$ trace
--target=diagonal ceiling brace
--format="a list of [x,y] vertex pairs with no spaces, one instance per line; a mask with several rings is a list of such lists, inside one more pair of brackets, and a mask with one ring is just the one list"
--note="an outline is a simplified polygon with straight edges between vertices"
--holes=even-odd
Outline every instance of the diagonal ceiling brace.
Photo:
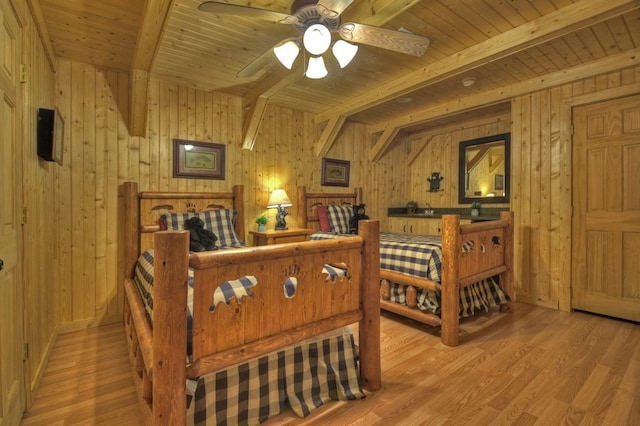
[[130,73],[130,106],[129,131],[132,136],[146,136],[147,107],[147,96],[149,81],[149,73],[156,55],[169,16],[174,4],[175,0],[146,0],[143,11]]
[[319,140],[315,143],[314,152],[316,156],[321,157],[325,156],[329,150],[332,146],[343,125],[346,120],[346,116],[342,115],[337,115],[339,116],[332,117],[327,123],[325,127]]

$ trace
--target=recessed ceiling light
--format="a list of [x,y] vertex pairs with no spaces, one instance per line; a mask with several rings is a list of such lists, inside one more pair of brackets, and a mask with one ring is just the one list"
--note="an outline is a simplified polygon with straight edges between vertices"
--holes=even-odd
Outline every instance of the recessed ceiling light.
[[413,101],[413,98],[409,96],[403,96],[396,99],[396,103],[400,104],[404,104],[409,103]]
[[463,79],[462,80],[461,82],[464,87],[470,87],[474,85],[476,81],[476,78],[474,77],[467,77]]

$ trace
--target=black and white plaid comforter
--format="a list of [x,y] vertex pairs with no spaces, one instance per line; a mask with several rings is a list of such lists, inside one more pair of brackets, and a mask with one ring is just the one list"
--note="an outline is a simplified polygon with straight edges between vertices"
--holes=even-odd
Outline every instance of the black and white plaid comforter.
[[[411,234],[380,232],[380,268],[434,281],[441,282],[441,273],[442,246],[441,237]],[[460,290],[460,317],[472,316],[478,310],[487,311],[491,308],[508,302],[509,298],[502,290],[498,284],[497,278],[493,277],[479,282]],[[417,294],[417,305],[419,309],[439,315],[441,311],[441,293],[418,289]],[[406,286],[398,283],[392,283],[390,290],[391,301],[402,304],[406,304],[405,290]],[[350,236],[324,232],[316,232],[310,236],[310,240],[318,240]],[[463,247],[465,251],[471,242],[467,242]]]

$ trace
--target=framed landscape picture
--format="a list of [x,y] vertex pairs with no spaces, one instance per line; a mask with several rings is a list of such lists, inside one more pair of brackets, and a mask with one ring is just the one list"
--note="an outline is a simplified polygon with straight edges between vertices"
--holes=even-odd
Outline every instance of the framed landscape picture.
[[350,162],[341,160],[323,158],[322,162],[321,185],[326,186],[339,186],[348,187],[349,185]]
[[184,178],[214,179],[221,180],[225,180],[225,145],[206,142],[193,141],[178,139],[174,139],[173,177]]

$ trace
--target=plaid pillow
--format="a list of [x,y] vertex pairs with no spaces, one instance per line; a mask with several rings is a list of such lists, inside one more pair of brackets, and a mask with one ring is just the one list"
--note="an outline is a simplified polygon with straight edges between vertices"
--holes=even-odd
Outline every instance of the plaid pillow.
[[327,205],[326,208],[327,216],[333,232],[339,234],[349,234],[349,223],[350,219],[353,215],[353,210],[351,205],[345,205],[341,206],[337,205]]
[[216,235],[218,239],[218,247],[223,248],[243,247],[247,245],[236,235],[233,224],[238,213],[236,210],[224,209],[218,209],[204,212],[171,213],[167,219],[167,223],[168,229],[179,230],[184,230],[184,222],[192,217],[198,217],[203,220],[205,229],[208,229]]

